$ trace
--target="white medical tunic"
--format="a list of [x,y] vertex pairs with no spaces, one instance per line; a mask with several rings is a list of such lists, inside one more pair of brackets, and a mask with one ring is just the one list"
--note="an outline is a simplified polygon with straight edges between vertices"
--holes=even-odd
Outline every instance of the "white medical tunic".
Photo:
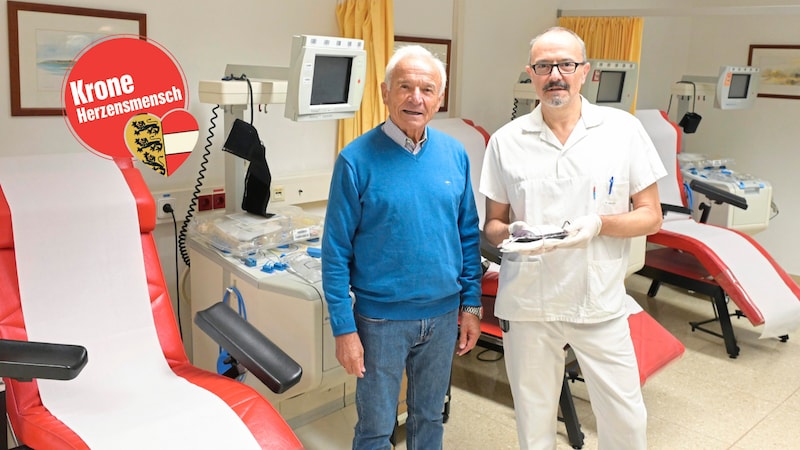
[[[567,221],[592,213],[603,215],[621,214],[630,211],[630,196],[641,191],[667,174],[652,141],[637,118],[621,110],[593,105],[583,98],[581,116],[565,145],[561,143],[543,120],[540,107],[500,128],[490,139],[485,155],[479,191],[494,201],[510,205],[512,221],[522,220],[531,225],[562,225]],[[535,257],[506,252],[501,265],[495,313],[498,318],[519,321],[565,321],[579,323],[595,323],[623,315],[625,295],[624,277],[627,269],[630,239],[598,235],[584,249],[559,249]]]

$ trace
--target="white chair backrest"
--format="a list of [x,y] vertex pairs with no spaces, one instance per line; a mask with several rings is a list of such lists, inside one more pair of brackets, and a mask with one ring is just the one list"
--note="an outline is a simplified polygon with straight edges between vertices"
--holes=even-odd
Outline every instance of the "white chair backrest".
[[678,130],[659,110],[647,110],[637,109],[635,115],[641,122],[654,144],[667,171],[668,175],[658,181],[659,194],[661,203],[677,206],[683,206],[682,193],[682,187],[679,183],[679,169],[677,157],[680,144]]

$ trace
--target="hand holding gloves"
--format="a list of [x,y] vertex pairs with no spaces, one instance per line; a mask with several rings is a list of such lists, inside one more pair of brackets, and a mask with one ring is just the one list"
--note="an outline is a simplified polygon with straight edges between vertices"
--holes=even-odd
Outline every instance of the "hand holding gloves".
[[565,238],[555,244],[555,248],[585,248],[592,239],[599,234],[602,226],[602,222],[600,216],[596,214],[589,214],[589,215],[578,217],[563,228],[570,234]]
[[[589,242],[600,233],[602,222],[598,214],[591,214],[579,217],[568,223],[563,229],[552,226],[532,226],[523,221],[516,221],[509,225],[509,237],[500,246],[502,252],[513,252],[531,256],[541,254],[559,248],[586,248]],[[566,236],[562,238],[558,235],[566,231]]]
[[542,254],[552,249],[559,239],[552,237],[564,232],[560,228],[551,226],[532,226],[523,221],[516,221],[509,225],[509,238],[503,241],[500,247],[503,253],[509,252],[518,253],[529,256]]

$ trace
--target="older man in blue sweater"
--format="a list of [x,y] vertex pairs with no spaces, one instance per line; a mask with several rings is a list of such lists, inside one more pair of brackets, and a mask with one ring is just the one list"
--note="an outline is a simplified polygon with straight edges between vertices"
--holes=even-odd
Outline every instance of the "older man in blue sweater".
[[[421,46],[401,47],[389,61],[381,88],[383,99],[389,110],[388,120],[345,146],[335,163],[325,221],[322,248],[323,285],[336,341],[336,357],[349,374],[357,375],[356,404],[358,414],[353,449],[389,449],[404,369],[408,378],[407,449],[441,449],[443,432],[442,411],[449,383],[453,351],[461,356],[473,348],[480,333],[480,263],[478,217],[470,179],[469,160],[463,147],[456,139],[426,126],[439,108],[447,77],[442,63]],[[458,338],[459,313],[462,330]]]

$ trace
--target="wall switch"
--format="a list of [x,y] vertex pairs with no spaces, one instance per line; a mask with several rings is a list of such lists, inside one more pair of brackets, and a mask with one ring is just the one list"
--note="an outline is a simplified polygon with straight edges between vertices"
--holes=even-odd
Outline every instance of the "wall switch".
[[283,186],[276,186],[272,188],[272,201],[276,202],[280,202],[285,201],[284,189]]

